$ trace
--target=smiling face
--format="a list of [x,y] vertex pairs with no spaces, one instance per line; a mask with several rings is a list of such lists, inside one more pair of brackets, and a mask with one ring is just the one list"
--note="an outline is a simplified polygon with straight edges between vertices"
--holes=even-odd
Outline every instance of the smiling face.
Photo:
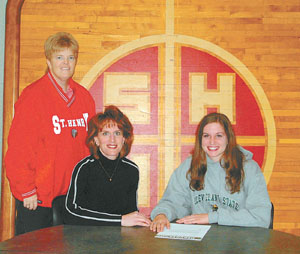
[[51,72],[51,73],[56,81],[62,88],[66,93],[67,89],[68,81],[73,75],[75,70],[76,63],[76,59],[73,51],[68,48],[64,49],[64,50],[52,53],[51,58],[47,60],[47,64]]
[[225,132],[223,127],[218,122],[214,122],[206,125],[203,130],[202,141],[202,148],[205,152],[210,158],[211,159],[216,162],[220,160],[225,150],[228,143],[228,140]]
[[125,139],[121,131],[116,124],[110,124],[103,127],[102,131],[98,132],[98,134],[94,139],[95,142],[104,156],[111,160],[115,160],[118,156],[123,146]]

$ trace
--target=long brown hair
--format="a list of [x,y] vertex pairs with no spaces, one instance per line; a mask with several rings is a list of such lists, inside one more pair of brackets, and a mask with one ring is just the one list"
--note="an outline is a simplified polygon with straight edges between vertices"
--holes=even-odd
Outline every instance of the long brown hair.
[[220,124],[223,128],[227,137],[228,143],[220,161],[220,165],[223,167],[226,172],[226,184],[229,188],[231,193],[239,192],[244,179],[244,171],[243,166],[244,156],[238,147],[236,141],[236,137],[229,119],[226,115],[219,113],[212,113],[205,116],[200,122],[197,129],[196,139],[194,149],[192,155],[192,159],[191,166],[187,173],[187,178],[190,179],[190,188],[193,190],[200,190],[204,189],[204,179],[207,169],[206,154],[202,147],[202,143],[203,129],[207,124],[216,122]]
[[133,127],[127,116],[120,111],[117,106],[111,105],[105,108],[105,111],[97,114],[91,118],[88,124],[88,134],[86,140],[86,144],[89,148],[92,155],[97,159],[99,159],[98,152],[99,149],[95,143],[94,139],[102,129],[106,126],[111,126],[115,125],[119,128],[122,133],[125,140],[122,148],[120,152],[120,159],[128,155],[131,149],[131,147],[134,138],[133,133]]

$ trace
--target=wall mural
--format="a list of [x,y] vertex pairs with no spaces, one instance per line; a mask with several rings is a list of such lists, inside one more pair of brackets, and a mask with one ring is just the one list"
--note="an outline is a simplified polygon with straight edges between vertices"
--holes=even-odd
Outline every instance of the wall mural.
[[[240,145],[253,152],[254,158],[263,170],[267,183],[273,168],[275,147],[268,145],[274,141],[275,135],[269,127],[274,125],[272,116],[266,116],[261,108],[262,103],[266,109],[268,104],[262,91],[258,89],[259,85],[243,64],[236,65],[236,59],[225,51],[218,55],[221,49],[199,39],[200,44],[189,45],[191,38],[182,36],[180,43],[174,42],[172,63],[172,67],[167,63],[166,44],[162,43],[155,43],[158,37],[132,42],[112,53],[116,58],[110,58],[99,61],[83,79],[81,83],[89,89],[95,100],[97,111],[102,111],[105,105],[114,104],[121,108],[133,122],[135,138],[132,150],[129,157],[140,166],[139,206],[142,211],[149,214],[162,195],[169,178],[174,169],[189,155],[193,147],[195,132],[200,119],[207,113],[216,111],[226,114],[232,122]],[[167,73],[172,72],[174,78],[172,83],[166,82]],[[167,38],[161,36],[160,41]],[[268,123],[265,119],[272,119]]]
[[[276,128],[273,114],[290,124],[291,120],[285,118],[285,113],[276,94],[268,97],[273,99],[273,111],[261,85],[245,64],[235,56],[219,46],[218,40],[212,40],[220,30],[223,37],[225,32],[221,29],[224,21],[234,22],[239,35],[246,41],[250,35],[239,32],[248,24],[251,28],[248,33],[260,31],[267,32],[269,27],[264,23],[264,29],[253,27],[253,19],[246,19],[246,24],[240,24],[240,19],[225,13],[224,19],[221,23],[206,18],[205,9],[198,8],[195,20],[189,20],[190,8],[199,7],[197,2],[191,7],[184,1],[167,0],[156,5],[146,19],[142,14],[145,2],[132,13],[142,15],[138,25],[133,20],[139,16],[128,17],[126,10],[136,5],[123,5],[126,17],[121,17],[122,11],[110,12],[95,3],[92,8],[87,2],[75,4],[66,2],[53,4],[25,1],[28,5],[24,17],[20,18],[24,0],[9,1],[7,17],[11,17],[6,27],[7,51],[5,63],[10,68],[5,68],[5,87],[5,91],[10,97],[4,97],[7,110],[4,121],[4,140],[7,138],[9,127],[13,113],[13,105],[19,92],[29,83],[27,79],[31,79],[26,60],[32,64],[31,56],[23,55],[24,62],[19,74],[20,52],[25,52],[32,41],[32,29],[39,37],[33,41],[40,44],[39,40],[44,41],[44,34],[49,34],[66,27],[86,46],[81,54],[82,64],[77,66],[77,80],[91,92],[96,102],[97,111],[102,111],[105,105],[114,104],[118,106],[128,115],[134,126],[135,140],[129,157],[140,166],[140,180],[138,194],[139,206],[144,213],[149,214],[162,195],[170,176],[174,170],[190,153],[194,143],[194,135],[198,121],[208,112],[218,111],[226,114],[233,123],[239,144],[254,153],[254,158],[261,167],[268,184],[274,168],[277,144],[281,154],[293,154],[290,149],[280,148],[279,144],[297,144],[299,139],[294,140],[293,132],[289,135],[280,135],[276,144]],[[3,171],[2,204],[1,216],[2,240],[13,236],[14,214],[14,201]],[[272,54],[268,40],[261,36],[251,44],[258,56],[266,54],[263,67],[277,55],[278,49],[273,49],[276,54]],[[277,214],[282,228],[298,228],[297,223],[293,221],[287,226],[290,218],[298,218],[286,214],[279,206],[288,201],[281,201],[290,193],[288,188],[278,199],[279,208]],[[266,76],[276,73],[274,81],[290,82],[288,78],[296,76],[296,72],[289,75],[272,69],[272,63],[270,69],[266,68]],[[79,10],[77,5],[84,9],[88,19],[82,19],[81,15],[76,22],[73,20]],[[276,86],[260,77],[267,92]],[[282,163],[292,163],[291,172],[299,165],[293,159],[288,158]],[[276,193],[279,179],[277,174],[270,189]],[[23,23],[23,43],[20,51],[20,26],[20,19]],[[216,22],[218,29],[207,36],[201,32],[214,27]],[[229,35],[225,42],[230,41],[238,49],[245,46],[235,44]],[[68,5],[72,7],[69,15],[65,16],[63,11]],[[124,27],[133,29],[127,34],[120,33]],[[272,41],[282,40],[271,31]],[[92,49],[96,52],[90,62],[89,53]],[[205,22],[198,22],[198,10]],[[44,57],[36,63],[44,66]],[[290,187],[290,180],[287,173],[285,180]],[[36,17],[36,5],[40,6],[40,11]],[[290,66],[297,63],[292,56]],[[49,9],[43,11],[42,4],[47,5]],[[263,70],[259,69],[255,74],[262,75]],[[248,13],[258,14],[257,8]],[[252,62],[246,59],[249,69]],[[268,50],[260,50],[265,44]],[[291,116],[298,113],[293,109]],[[276,25],[275,32],[281,31]],[[289,205],[295,213],[294,205]],[[95,7],[97,11],[89,13]],[[179,7],[183,4],[186,10]],[[4,141],[3,150],[7,147]],[[220,4],[216,1],[212,6]],[[297,182],[293,186],[296,191]],[[189,32],[185,27],[192,28]],[[213,21],[213,27],[208,25]],[[241,3],[242,9],[246,7]],[[221,4],[221,9],[226,8]],[[36,56],[40,53],[37,49]]]

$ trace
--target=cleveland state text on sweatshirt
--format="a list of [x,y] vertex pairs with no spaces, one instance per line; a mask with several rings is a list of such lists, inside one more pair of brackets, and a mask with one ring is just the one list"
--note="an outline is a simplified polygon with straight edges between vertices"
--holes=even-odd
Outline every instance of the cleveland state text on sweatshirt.
[[[270,223],[271,213],[271,205],[265,180],[261,170],[257,163],[252,158],[252,153],[239,146],[245,157],[244,165],[245,177],[240,192],[231,194],[225,180],[226,174],[224,168],[221,167],[220,162],[214,162],[207,155],[207,171],[205,175],[204,189],[200,191],[194,191],[190,189],[188,180],[186,174],[190,167],[192,157],[187,158],[173,173],[169,181],[168,185],[162,198],[158,204],[153,210],[151,214],[151,219],[154,219],[157,215],[162,213],[166,215],[169,221],[193,214],[197,214],[208,213],[210,224],[215,223],[222,225],[244,226],[251,227],[263,227],[268,228]],[[216,206],[218,207],[217,211],[213,208]]]

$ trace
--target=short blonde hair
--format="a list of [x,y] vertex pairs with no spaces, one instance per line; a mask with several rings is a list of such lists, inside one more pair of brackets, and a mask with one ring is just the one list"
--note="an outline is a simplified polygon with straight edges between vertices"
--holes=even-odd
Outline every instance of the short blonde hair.
[[71,34],[66,32],[59,32],[57,33],[52,35],[45,41],[44,48],[46,59],[50,60],[52,56],[53,53],[58,52],[62,50],[67,48],[71,50],[74,54],[74,55],[77,60],[79,48],[79,44]]

